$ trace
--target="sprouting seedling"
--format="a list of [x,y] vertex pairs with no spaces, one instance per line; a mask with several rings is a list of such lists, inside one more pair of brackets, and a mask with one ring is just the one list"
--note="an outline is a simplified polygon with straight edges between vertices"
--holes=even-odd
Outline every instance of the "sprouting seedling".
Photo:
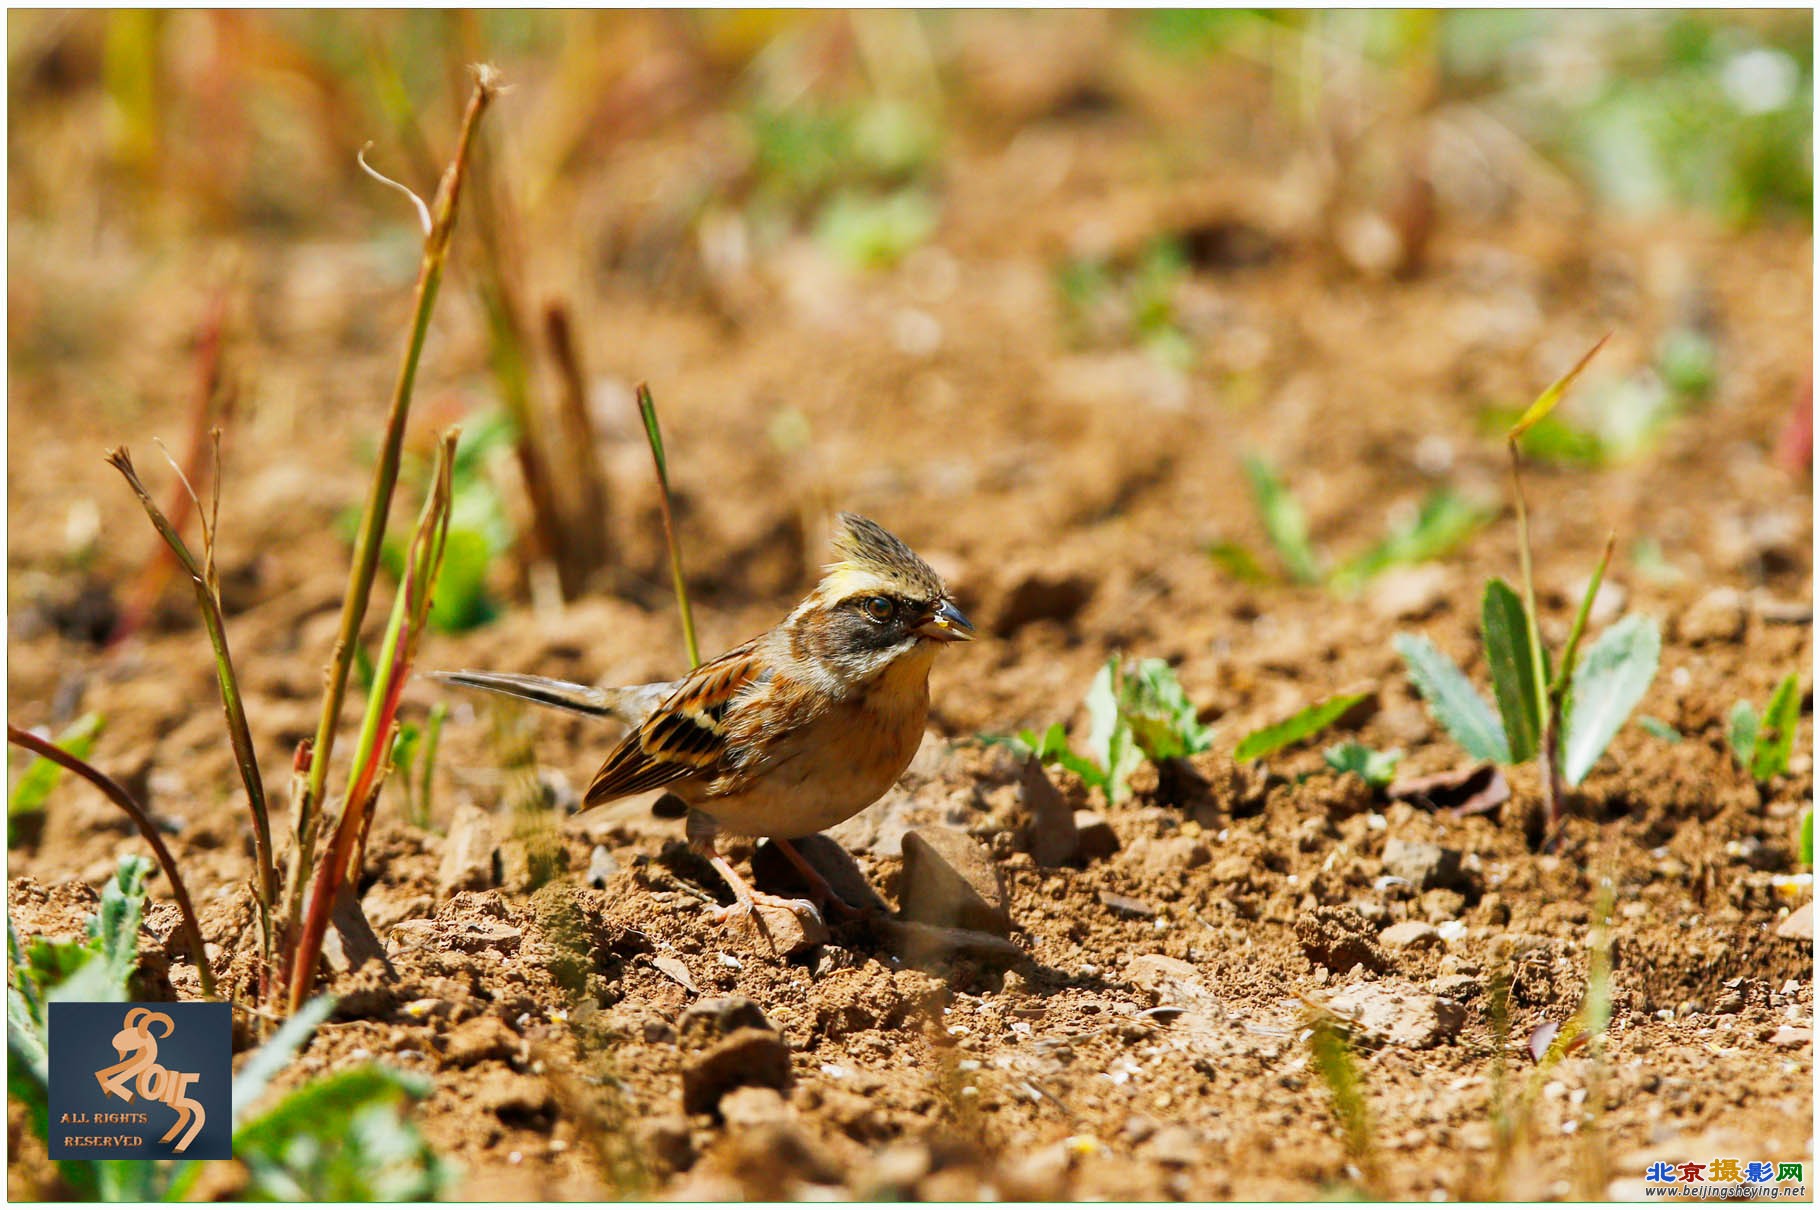
[[1212,729],[1203,725],[1169,665],[1161,659],[1140,659],[1127,670],[1116,654],[1098,671],[1085,699],[1090,724],[1087,756],[1072,751],[1061,723],[1052,724],[1042,735],[1026,729],[1014,737],[981,736],[983,741],[1009,746],[1021,756],[1036,756],[1040,761],[1067,769],[1104,792],[1110,802],[1118,802],[1129,796],[1129,777],[1146,758],[1156,761],[1186,757],[1208,750],[1214,741]]
[[1753,780],[1761,785],[1786,772],[1792,755],[1799,721],[1801,697],[1797,675],[1792,672],[1780,682],[1760,716],[1748,701],[1737,702],[1729,717],[1728,743],[1740,767],[1750,773]]
[[1371,696],[1367,691],[1337,695],[1306,707],[1286,719],[1251,732],[1240,743],[1234,753],[1234,760],[1241,761],[1259,759],[1309,739],[1336,723],[1350,711]]
[[1395,778],[1396,770],[1403,755],[1402,749],[1379,751],[1357,741],[1348,741],[1323,749],[1323,757],[1328,767],[1339,773],[1354,773],[1376,790],[1390,785]]
[[1385,536],[1364,551],[1331,567],[1310,539],[1305,513],[1297,497],[1270,463],[1255,454],[1244,459],[1251,495],[1283,574],[1272,574],[1250,549],[1233,540],[1220,540],[1210,545],[1207,552],[1227,573],[1244,582],[1262,584],[1284,581],[1301,585],[1322,585],[1341,593],[1355,592],[1390,568],[1428,562],[1441,558],[1464,542],[1489,519],[1489,512],[1448,488],[1436,489],[1423,500],[1414,517],[1393,526]]
[[1522,596],[1500,579],[1488,581],[1482,603],[1482,637],[1498,708],[1495,715],[1458,666],[1425,638],[1401,633],[1393,643],[1434,717],[1472,758],[1508,766],[1536,759],[1542,769],[1549,837],[1555,837],[1567,788],[1581,784],[1652,682],[1659,660],[1660,636],[1654,619],[1630,614],[1607,628],[1580,659],[1579,649],[1590,612],[1608,566],[1616,536],[1609,540],[1581,601],[1555,668],[1539,635],[1526,501],[1523,494],[1519,440],[1530,427],[1544,419],[1604,342],[1603,338],[1562,378],[1548,387],[1507,435],[1517,515]]

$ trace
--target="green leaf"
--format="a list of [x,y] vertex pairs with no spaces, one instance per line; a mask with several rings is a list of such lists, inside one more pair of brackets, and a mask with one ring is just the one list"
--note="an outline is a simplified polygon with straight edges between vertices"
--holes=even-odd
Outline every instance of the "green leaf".
[[1590,771],[1654,679],[1659,660],[1660,640],[1656,621],[1646,616],[1630,615],[1611,626],[1589,647],[1572,680],[1572,708],[1565,721],[1562,754],[1562,773],[1569,786],[1577,786]]
[[1805,865],[1811,868],[1813,864],[1813,846],[1814,842],[1813,831],[1813,811],[1811,806],[1803,812],[1800,829],[1799,851],[1800,861]]
[[318,1078],[293,1092],[274,1107],[235,1131],[233,1152],[247,1167],[258,1195],[271,1200],[320,1201],[426,1200],[438,1196],[452,1172],[429,1148],[405,1115],[406,1103],[428,1095],[431,1083],[421,1076],[368,1064]]
[[1122,801],[1129,794],[1128,777],[1142,761],[1142,754],[1133,739],[1131,726],[1120,707],[1119,676],[1119,657],[1115,655],[1097,672],[1085,700],[1090,722],[1088,745],[1090,757],[1102,772],[1102,784],[1110,802]]
[[[49,795],[61,779],[64,767],[40,755],[30,762],[14,787],[9,798],[9,816],[27,814],[42,810]],[[54,738],[54,745],[80,759],[87,760],[104,723],[102,715],[90,711]]]
[[1329,767],[1340,773],[1355,773],[1375,789],[1390,785],[1403,754],[1400,748],[1379,752],[1354,739],[1324,749],[1323,756]]
[[1766,782],[1787,770],[1792,752],[1799,720],[1800,693],[1796,675],[1791,673],[1780,682],[1764,712],[1751,764],[1752,778],[1759,782]]
[[1638,725],[1646,732],[1655,738],[1671,743],[1680,743],[1684,737],[1672,726],[1660,719],[1650,716],[1639,716]]
[[1035,754],[1045,763],[1056,764],[1080,777],[1088,785],[1097,786],[1111,795],[1111,782],[1108,774],[1090,759],[1074,752],[1067,741],[1065,728],[1059,723],[1053,723],[1040,738],[1027,731],[1020,733]]
[[1325,729],[1370,695],[1366,692],[1336,696],[1305,708],[1285,720],[1259,729],[1246,736],[1235,751],[1234,760],[1241,761],[1257,759],[1308,739]]
[[1542,729],[1544,688],[1536,683],[1534,652],[1530,643],[1526,610],[1516,592],[1500,578],[1487,582],[1482,605],[1482,628],[1488,665],[1512,763],[1523,763],[1536,755]]
[[1110,794],[1110,783],[1106,773],[1089,759],[1074,752],[1068,744],[1064,727],[1059,723],[1054,723],[1041,735],[1027,729],[1013,736],[978,735],[979,741],[988,745],[1005,746],[1021,757],[1034,756],[1044,764],[1057,765],[1079,776],[1087,785],[1099,787]]
[[455,528],[452,522],[448,532],[430,616],[431,624],[445,633],[459,633],[486,624],[498,614],[486,588],[488,572],[495,551],[484,532],[469,528]]
[[248,1119],[251,1107],[261,1098],[272,1078],[282,1070],[335,1008],[335,997],[326,994],[316,996],[295,1013],[261,1046],[252,1054],[233,1079],[233,1119],[237,1127]]
[[1244,468],[1250,482],[1254,499],[1271,542],[1291,578],[1300,584],[1316,584],[1322,579],[1317,557],[1310,543],[1306,520],[1299,503],[1282,482],[1271,465],[1259,457],[1253,456],[1245,459]]
[[121,859],[114,879],[104,886],[98,911],[88,922],[88,933],[104,967],[111,987],[117,987],[118,994],[107,999],[129,1000],[128,985],[138,962],[138,937],[146,895],[145,883],[154,866],[151,860],[141,856],[129,855]]
[[1272,583],[1274,578],[1261,564],[1249,549],[1233,541],[1221,540],[1210,544],[1207,552],[1217,565],[1229,575],[1240,582],[1253,585],[1262,585]]
[[1727,735],[1728,743],[1740,767],[1749,772],[1753,766],[1761,722],[1753,706],[1747,701],[1739,701],[1734,706],[1729,716],[1729,723]]
[[1435,718],[1472,759],[1505,765],[1513,763],[1508,740],[1491,709],[1456,664],[1424,637],[1399,633],[1392,643],[1406,664],[1411,679]]
[[1140,661],[1121,678],[1118,708],[1130,727],[1138,749],[1154,761],[1187,756],[1208,750],[1212,745],[1213,731],[1199,722],[1196,712],[1167,661],[1151,658]]

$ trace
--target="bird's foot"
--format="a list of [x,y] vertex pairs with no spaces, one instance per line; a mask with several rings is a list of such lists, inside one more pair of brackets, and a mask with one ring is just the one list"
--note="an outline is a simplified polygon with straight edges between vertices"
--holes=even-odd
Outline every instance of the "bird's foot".
[[811,900],[827,917],[844,922],[860,919],[864,914],[862,910],[842,897],[827,879],[802,853],[791,841],[773,837],[772,842],[795,868],[808,887]]
[[[696,840],[713,866],[734,894],[735,904],[717,909],[711,915],[717,924],[741,917],[748,919],[774,956],[778,954],[777,941],[765,919],[766,911],[786,913],[796,921],[795,927],[800,936],[789,948],[801,948],[804,943],[813,944],[826,939],[827,928],[816,905],[807,900],[788,898],[756,890],[714,849],[711,837],[701,837]],[[791,927],[780,919],[779,927]]]
[[[808,900],[788,898],[757,891],[737,895],[735,904],[720,907],[711,913],[711,918],[717,925],[744,918],[775,957],[778,953],[778,945],[771,926],[766,920],[767,910],[785,912],[796,919],[802,933],[826,936],[826,927],[816,906]],[[779,926],[788,929],[787,923]]]
[[735,904],[722,906],[712,912],[712,919],[719,924],[738,917],[757,916],[757,908],[770,907],[785,910],[802,917],[806,917],[818,924],[823,923],[822,915],[816,904],[807,899],[784,897],[754,890],[746,896],[737,898]]

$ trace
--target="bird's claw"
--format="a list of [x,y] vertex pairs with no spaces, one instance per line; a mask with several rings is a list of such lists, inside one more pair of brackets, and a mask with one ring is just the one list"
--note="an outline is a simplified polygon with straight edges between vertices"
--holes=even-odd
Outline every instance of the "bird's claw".
[[799,916],[805,916],[818,923],[825,923],[821,912],[814,903],[806,899],[781,897],[755,892],[751,898],[739,900],[733,904],[719,907],[714,910],[711,917],[715,923],[724,923],[733,918],[755,915],[757,906],[767,906],[781,908]]

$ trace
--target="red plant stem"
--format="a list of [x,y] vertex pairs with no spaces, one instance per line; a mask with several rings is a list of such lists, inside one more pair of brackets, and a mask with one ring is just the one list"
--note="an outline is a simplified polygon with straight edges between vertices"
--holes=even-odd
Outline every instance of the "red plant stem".
[[168,848],[145,810],[123,786],[88,763],[34,734],[9,722],[7,728],[9,742],[50,760],[90,782],[129,816],[152,850],[171,887],[178,906],[204,996],[212,998],[215,994],[215,983],[199,925],[187,887]]

